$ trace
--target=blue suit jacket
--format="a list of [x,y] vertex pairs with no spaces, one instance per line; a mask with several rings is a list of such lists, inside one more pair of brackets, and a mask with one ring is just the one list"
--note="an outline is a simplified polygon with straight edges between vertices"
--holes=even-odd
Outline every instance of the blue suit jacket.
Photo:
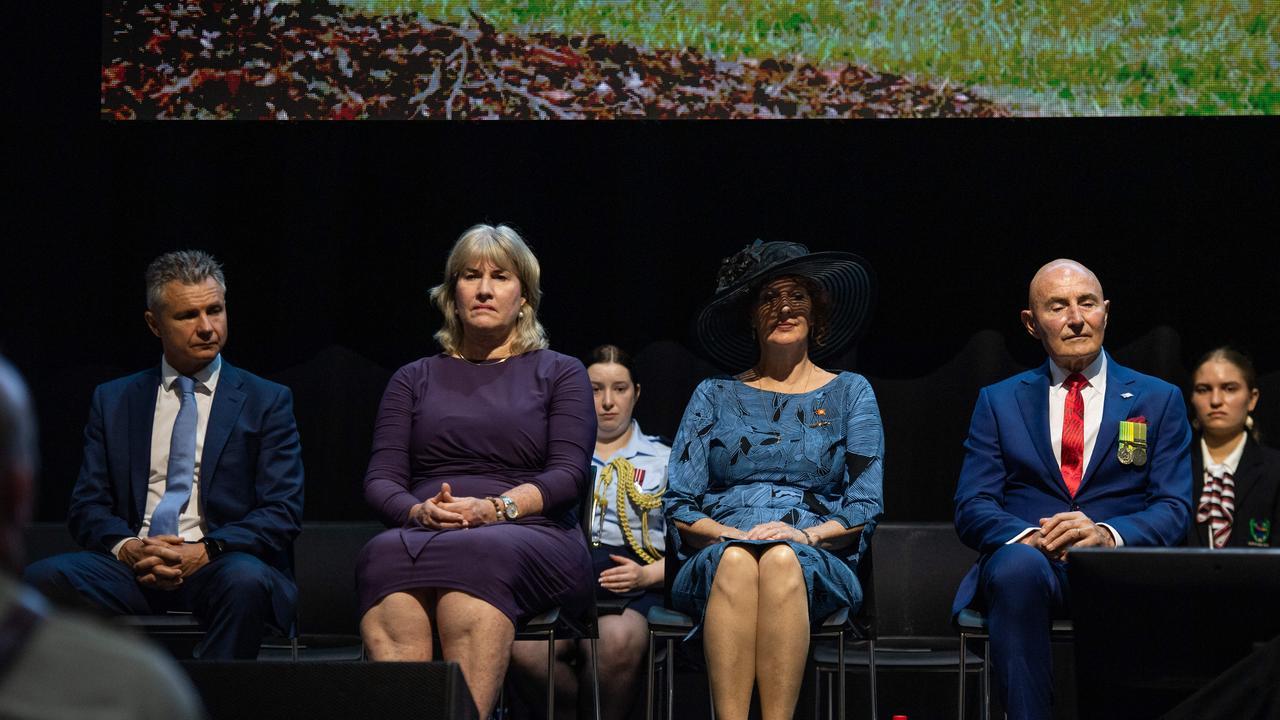
[[[223,541],[227,550],[252,554],[283,573],[293,596],[291,545],[300,529],[303,506],[303,474],[299,439],[289,389],[233,367],[224,359],[208,420],[202,454],[199,497],[208,537]],[[97,386],[85,432],[84,458],[71,501],[68,523],[73,535],[85,549],[107,552],[122,538],[136,535],[143,521],[151,456],[150,444],[160,371],[158,367]]]
[[[985,558],[1028,527],[1037,527],[1041,518],[1077,509],[1096,522],[1105,522],[1117,530],[1127,546],[1177,545],[1184,538],[1191,509],[1190,429],[1181,392],[1175,386],[1120,366],[1108,355],[1106,387],[1102,419],[1095,445],[1074,499],[1068,492],[1052,449],[1049,424],[1050,362],[983,389],[979,395],[965,444],[966,451],[955,498],[955,525],[961,541],[980,552],[979,561],[962,580],[952,609],[956,612],[970,605],[977,591],[978,567]],[[1147,425],[1148,459],[1145,465],[1123,465],[1117,458],[1119,422],[1144,415]]]

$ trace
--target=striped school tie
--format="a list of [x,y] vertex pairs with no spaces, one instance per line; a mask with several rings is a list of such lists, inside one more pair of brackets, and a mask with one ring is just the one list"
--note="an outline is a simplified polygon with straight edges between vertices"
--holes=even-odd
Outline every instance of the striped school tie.
[[1212,464],[1206,467],[1206,479],[1197,512],[1196,521],[1201,524],[1208,522],[1214,549],[1224,547],[1231,533],[1234,511],[1234,483],[1232,475],[1223,464]]

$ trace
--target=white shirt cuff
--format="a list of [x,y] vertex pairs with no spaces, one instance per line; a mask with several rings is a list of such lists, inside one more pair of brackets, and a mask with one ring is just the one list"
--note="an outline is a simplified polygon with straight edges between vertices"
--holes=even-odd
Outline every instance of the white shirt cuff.
[[1120,547],[1124,546],[1124,542],[1117,530],[1108,524],[1099,522],[1101,523],[1095,523],[1101,527],[1105,528],[1111,535],[1114,541],[1116,547]]
[[120,552],[124,545],[128,542],[135,539],[141,539],[136,537],[125,537],[113,546],[111,552],[119,560],[121,561]]
[[1005,543],[1006,545],[1013,544],[1018,542],[1029,534],[1040,530],[1040,527],[1029,527]]

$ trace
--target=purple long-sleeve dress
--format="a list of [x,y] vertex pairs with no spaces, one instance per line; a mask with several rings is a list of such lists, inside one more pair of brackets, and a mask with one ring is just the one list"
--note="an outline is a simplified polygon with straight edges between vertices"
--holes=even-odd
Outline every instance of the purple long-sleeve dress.
[[[545,349],[517,356],[499,364],[477,365],[442,354],[423,358],[400,369],[390,381],[382,399],[374,431],[372,453],[364,484],[365,499],[390,528],[367,543],[356,564],[360,616],[392,592],[426,588],[446,588],[464,591],[494,605],[515,623],[558,605],[571,612],[584,608],[592,593],[591,563],[575,514],[576,502],[583,496],[596,430],[592,393],[585,369],[578,360]],[[410,507],[436,494],[447,481],[454,496],[495,497],[524,482],[534,484],[542,494],[543,512],[511,522],[500,522],[476,528],[434,531],[408,519]]]

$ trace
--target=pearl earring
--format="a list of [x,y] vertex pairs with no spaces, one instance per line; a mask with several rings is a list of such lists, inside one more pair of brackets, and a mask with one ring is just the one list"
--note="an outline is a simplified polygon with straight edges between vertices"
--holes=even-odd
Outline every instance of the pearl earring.
[[518,317],[522,319],[524,316],[524,311],[522,310],[518,312]]

